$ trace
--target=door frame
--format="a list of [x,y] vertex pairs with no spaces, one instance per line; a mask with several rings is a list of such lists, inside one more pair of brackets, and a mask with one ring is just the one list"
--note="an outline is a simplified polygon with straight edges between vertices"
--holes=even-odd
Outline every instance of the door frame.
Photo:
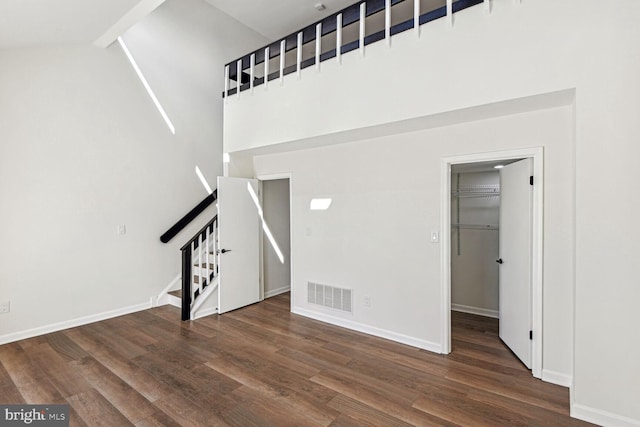
[[[282,173],[259,175],[255,176],[259,183],[260,193],[260,202],[263,203],[263,197],[264,193],[262,187],[262,182],[265,181],[285,179],[289,179],[289,242],[290,252],[289,256],[290,270],[290,312],[293,309],[294,297],[293,275],[294,271],[294,259],[293,220],[293,213],[292,194],[293,178],[292,173],[288,172],[289,173]],[[262,248],[264,247],[264,234],[262,231],[260,234],[260,297],[264,301],[264,260]]]
[[543,221],[544,208],[543,204],[544,186],[544,151],[542,146],[521,149],[467,154],[445,157],[441,159],[441,294],[442,331],[441,354],[447,354],[451,352],[451,166],[457,164],[473,163],[490,161],[529,158],[533,159],[533,173],[534,179],[532,213],[532,269],[531,273],[532,289],[531,307],[533,332],[532,349],[532,375],[537,378],[542,378],[543,322]]

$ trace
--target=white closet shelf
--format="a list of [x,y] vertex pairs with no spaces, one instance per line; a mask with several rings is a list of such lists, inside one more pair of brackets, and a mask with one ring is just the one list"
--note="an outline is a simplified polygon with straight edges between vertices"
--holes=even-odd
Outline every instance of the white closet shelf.
[[495,224],[451,224],[451,228],[466,229],[488,230],[498,230],[499,226]]
[[452,191],[452,197],[457,198],[466,198],[489,197],[495,197],[500,196],[500,188],[499,184],[489,184],[485,185],[461,186],[454,191]]

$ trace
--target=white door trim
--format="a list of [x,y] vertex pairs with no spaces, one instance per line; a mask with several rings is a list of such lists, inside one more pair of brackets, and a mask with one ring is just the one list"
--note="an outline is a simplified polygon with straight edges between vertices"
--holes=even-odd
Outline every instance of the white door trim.
[[[260,175],[254,177],[260,182],[261,196],[262,198],[262,181],[285,179],[289,179],[289,191],[290,227],[290,234],[289,232],[290,244],[290,311],[293,311],[294,301],[294,288],[293,284],[294,274],[294,256],[295,252],[294,248],[293,231],[293,205],[292,201],[293,193],[292,194],[293,179],[292,172],[283,173]],[[260,278],[261,294],[262,299],[264,299],[264,276],[262,254],[261,254],[260,266],[261,270]],[[263,246],[261,241],[261,248]],[[261,234],[261,238],[262,240],[262,232]]]
[[458,164],[511,159],[532,158],[534,179],[532,225],[533,230],[532,243],[532,317],[533,332],[532,353],[532,375],[537,378],[542,378],[543,316],[543,222],[544,168],[543,147],[532,147],[523,149],[469,154],[446,157],[441,160],[441,292],[442,297],[441,308],[442,319],[441,352],[447,355],[451,350],[451,231],[451,165]]

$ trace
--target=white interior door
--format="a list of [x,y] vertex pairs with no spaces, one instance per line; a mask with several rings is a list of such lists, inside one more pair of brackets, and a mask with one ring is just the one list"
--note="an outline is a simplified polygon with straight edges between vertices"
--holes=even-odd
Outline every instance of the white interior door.
[[499,235],[499,310],[500,314],[499,333],[501,339],[527,367],[531,369],[532,342],[530,338],[530,332],[532,328],[531,300],[532,284],[531,278],[532,230],[532,187],[529,182],[532,171],[532,159],[525,159],[506,166],[500,170],[500,189],[501,193]]
[[223,177],[217,179],[219,247],[219,261],[218,310],[220,314],[248,305],[258,302],[260,298],[259,267],[259,228],[258,181],[251,179]]

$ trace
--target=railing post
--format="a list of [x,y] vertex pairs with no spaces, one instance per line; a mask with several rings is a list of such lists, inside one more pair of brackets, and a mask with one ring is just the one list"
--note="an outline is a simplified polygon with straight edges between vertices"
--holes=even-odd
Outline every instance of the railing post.
[[341,54],[342,40],[343,18],[342,14],[338,14],[336,18],[336,59],[338,63],[341,63]]
[[322,33],[322,24],[321,22],[316,25],[316,45],[315,60],[316,70],[320,70],[321,53]]
[[360,3],[359,35],[359,48],[363,57],[365,52],[365,46],[366,24],[366,2]]
[[303,36],[303,32],[299,32],[297,36],[297,58],[296,56],[297,62],[296,60],[297,66],[296,70],[297,72],[297,78],[300,79],[301,77],[301,72],[302,52]]
[[250,57],[250,93],[252,93],[253,95],[254,89],[255,67],[255,53],[252,53]]
[[280,84],[283,85],[284,79],[285,58],[286,48],[286,40],[282,40],[280,44],[280,75],[279,73],[280,79]]
[[447,19],[450,27],[454,26],[453,25],[453,0],[447,0]]
[[199,276],[198,286],[199,294],[202,294],[204,287],[204,282],[202,274],[203,264],[203,258],[202,260],[203,253],[204,239],[203,234],[200,234],[199,238],[198,255],[198,278]]
[[230,72],[228,64],[226,67],[225,65],[225,80],[224,84],[225,102],[226,102],[228,98],[229,94],[229,76]]
[[242,84],[242,59],[238,60],[236,65],[237,73],[236,77],[237,81],[237,92],[236,94],[239,100],[239,98]]
[[418,37],[420,36],[420,0],[414,0],[414,29]]
[[212,251],[214,255],[214,275],[217,276],[218,274],[219,257],[218,250],[218,232],[217,215],[213,223],[213,251]]
[[191,289],[192,271],[191,267],[192,261],[191,243],[187,247],[182,250],[182,297],[181,318],[183,321],[190,320],[191,296]]
[[391,45],[391,0],[385,0],[385,38],[387,43],[387,47]]
[[207,284],[209,281],[211,276],[210,267],[210,242],[211,228],[214,226],[212,225],[209,227],[207,227],[206,232],[206,244],[205,242],[206,253],[205,260],[206,264],[206,268]]
[[266,90],[268,86],[269,74],[270,50],[270,46],[265,48],[264,63],[264,82],[265,88]]

